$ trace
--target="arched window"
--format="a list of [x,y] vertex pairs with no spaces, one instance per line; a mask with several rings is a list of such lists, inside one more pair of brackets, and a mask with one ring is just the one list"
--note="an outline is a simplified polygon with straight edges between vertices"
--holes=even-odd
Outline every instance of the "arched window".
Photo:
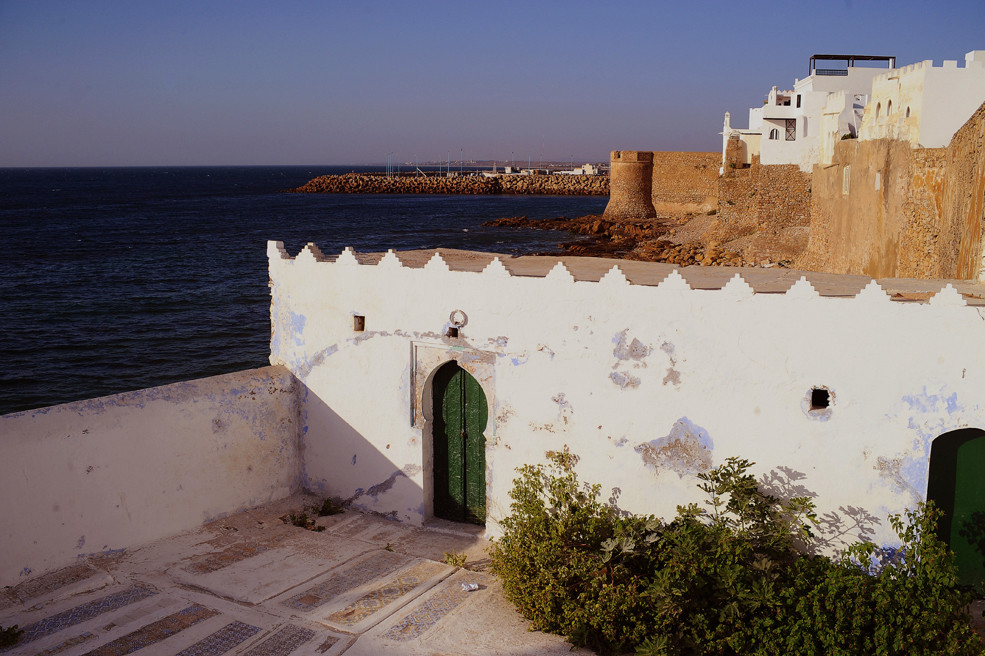
[[877,103],[875,113],[875,117],[877,120],[880,116],[881,112],[881,103]]
[[769,139],[772,140],[778,140],[779,138],[779,132],[777,128],[772,128],[769,134]]
[[891,100],[889,100],[887,106],[887,116],[891,115],[892,113],[892,109],[893,105]]
[[910,116],[911,111],[909,106],[907,106],[905,112],[905,118],[909,118]]

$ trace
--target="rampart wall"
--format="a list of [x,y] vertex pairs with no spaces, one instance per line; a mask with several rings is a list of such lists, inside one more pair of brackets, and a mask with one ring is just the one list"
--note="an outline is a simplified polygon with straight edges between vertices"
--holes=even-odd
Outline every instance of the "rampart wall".
[[721,153],[655,151],[653,155],[652,200],[658,216],[674,216],[690,213],[704,213],[716,207],[718,203],[718,171],[721,160]]
[[0,416],[0,498],[5,506],[0,532],[0,585],[13,585],[31,575],[70,564],[84,556],[122,550],[197,527],[210,520],[287,496],[299,486],[298,416],[297,389],[294,377],[283,367],[269,367]]
[[[405,262],[400,254],[324,256],[311,244],[292,259],[276,241],[269,246],[272,324],[271,361],[287,367],[304,384],[305,485],[314,492],[350,499],[355,507],[412,522],[424,522],[432,513],[433,469],[430,376],[444,362],[455,361],[478,380],[489,406],[485,434],[487,534],[495,537],[510,509],[509,492],[517,466],[546,461],[545,452],[566,448],[580,458],[576,469],[583,480],[601,484],[604,497],[623,510],[671,517],[677,505],[700,501],[698,474],[734,455],[750,459],[768,490],[814,496],[823,518],[821,548],[830,549],[861,536],[887,545],[895,542],[887,517],[925,499],[931,442],[947,430],[985,426],[985,352],[967,347],[985,339],[982,317],[949,285],[924,303],[895,301],[874,281],[852,289],[828,288],[834,277],[794,280],[785,270],[756,270],[711,284],[706,276],[689,280],[666,265],[627,262],[601,271],[589,260],[504,259],[474,253]],[[814,390],[824,390],[829,406],[815,406]],[[707,276],[708,268],[697,267],[685,275]]]
[[982,266],[983,197],[985,180],[985,104],[960,128],[947,148],[913,149],[904,141],[886,139],[842,142],[836,146],[832,166],[815,168],[809,245],[797,265],[803,268],[886,277],[950,278],[979,279]]
[[760,165],[758,157],[754,157],[751,167],[726,167],[724,173],[718,180],[718,203],[716,219],[703,238],[706,243],[722,244],[736,240],[744,241],[731,244],[732,248],[746,251],[752,260],[791,260],[802,252],[807,244],[810,216],[810,202],[812,191],[811,175],[801,171],[797,165]]

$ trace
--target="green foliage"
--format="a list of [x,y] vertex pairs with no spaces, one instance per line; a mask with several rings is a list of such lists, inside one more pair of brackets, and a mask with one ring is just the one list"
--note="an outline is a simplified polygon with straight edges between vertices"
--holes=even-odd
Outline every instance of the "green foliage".
[[706,508],[693,504],[678,508],[677,516],[668,525],[651,516],[630,516],[599,500],[600,487],[581,483],[573,471],[577,458],[566,451],[549,454],[549,465],[521,467],[511,492],[512,514],[503,522],[505,533],[491,549],[492,570],[502,579],[505,595],[537,629],[564,634],[575,644],[611,654],[635,648],[639,654],[657,656],[798,654],[844,656],[923,654],[969,655],[985,653],[981,639],[971,631],[965,609],[969,597],[957,588],[952,556],[934,532],[938,512],[925,505],[890,520],[902,543],[898,550],[881,551],[869,543],[856,544],[839,559],[804,555],[813,538],[814,506],[808,497],[781,500],[761,491],[746,459],[728,458],[720,467],[699,475]]
[[325,530],[325,527],[317,524],[315,520],[307,515],[305,511],[301,511],[299,514],[291,513],[284,518],[285,522],[304,529],[316,532],[321,532]]
[[314,505],[311,510],[319,516],[327,516],[345,513],[346,505],[344,501],[338,498],[325,498],[320,505]]
[[0,626],[0,648],[12,647],[15,646],[24,632],[16,624],[9,627],[4,627]]
[[459,568],[464,568],[467,561],[467,557],[465,553],[459,553],[452,551],[454,552],[445,552],[444,557],[444,562],[449,565]]

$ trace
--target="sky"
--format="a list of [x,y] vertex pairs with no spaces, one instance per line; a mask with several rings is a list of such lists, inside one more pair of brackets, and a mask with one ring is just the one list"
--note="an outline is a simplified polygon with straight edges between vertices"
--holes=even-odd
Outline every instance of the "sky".
[[899,66],[923,60],[963,59],[966,51],[985,48],[985,0],[811,1],[548,1],[325,0],[320,2],[229,0],[0,0],[0,166],[346,165],[444,160],[607,161],[611,149],[720,151],[723,113],[730,110],[735,127],[745,126],[749,107],[760,105],[770,87],[791,88],[795,78],[806,76],[812,53],[895,55]]

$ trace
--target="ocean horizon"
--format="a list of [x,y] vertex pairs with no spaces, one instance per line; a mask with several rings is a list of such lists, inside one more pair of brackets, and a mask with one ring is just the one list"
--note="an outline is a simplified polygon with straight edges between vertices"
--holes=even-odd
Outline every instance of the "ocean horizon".
[[77,167],[0,169],[0,223],[9,248],[0,268],[0,295],[3,299],[3,329],[0,341],[7,365],[0,375],[0,415],[262,366],[269,356],[269,301],[266,240],[281,240],[293,256],[309,241],[329,255],[349,247],[361,252],[437,248],[457,248],[517,255],[556,251],[557,243],[572,237],[563,232],[482,227],[483,222],[507,216],[546,218],[602,213],[608,198],[577,196],[461,196],[300,194],[282,193],[320,175],[381,170],[378,166],[198,166],[190,167]]

